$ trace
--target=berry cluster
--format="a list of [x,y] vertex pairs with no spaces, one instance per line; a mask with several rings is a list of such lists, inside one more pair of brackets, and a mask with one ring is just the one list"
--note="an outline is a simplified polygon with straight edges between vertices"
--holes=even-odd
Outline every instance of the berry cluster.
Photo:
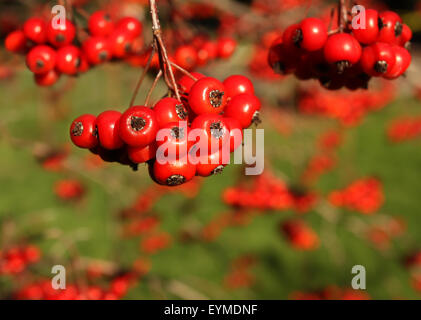
[[394,85],[388,81],[383,81],[378,89],[351,92],[343,91],[329,91],[314,85],[302,86],[299,90],[299,95],[298,108],[300,112],[311,115],[315,114],[339,120],[344,126],[355,126],[362,120],[367,113],[381,109],[394,99],[396,90]]
[[421,117],[417,117],[415,118],[408,118],[398,119],[394,121],[388,126],[387,131],[387,136],[389,140],[395,143],[403,142],[417,138],[421,135]]
[[318,248],[320,240],[318,235],[302,220],[293,219],[291,220],[283,221],[280,226],[280,229],[287,239],[293,248],[300,250],[313,250]]
[[20,247],[14,247],[0,252],[0,275],[13,275],[18,274],[25,270],[28,265],[38,262],[41,256],[41,252],[39,248],[35,246],[31,245]]
[[[183,94],[181,100],[169,97],[159,100],[152,109],[145,106],[132,106],[123,113],[113,110],[105,111],[97,116],[86,114],[74,120],[70,128],[70,137],[76,146],[88,149],[99,156],[105,161],[114,161],[133,166],[142,163],[148,162],[152,179],[159,184],[171,186],[179,185],[190,180],[196,175],[206,177],[222,171],[227,162],[223,157],[224,149],[233,152],[242,142],[242,129],[249,127],[253,122],[257,122],[261,105],[259,100],[254,94],[253,84],[248,78],[238,75],[229,76],[222,82],[212,77],[206,77],[198,73],[182,76],[177,85]],[[173,160],[163,163],[155,160],[158,148],[164,145],[168,148],[165,155]],[[197,154],[194,143],[199,141],[205,141],[208,145],[206,154]],[[195,129],[197,138],[192,139],[190,134]]]
[[21,300],[116,300],[121,298],[126,294],[136,277],[133,273],[128,273],[116,277],[112,279],[108,288],[104,288],[100,286],[96,285],[79,286],[75,284],[67,284],[65,289],[56,290],[52,288],[50,279],[38,281],[34,283],[27,284],[15,293],[15,298]]
[[42,18],[34,17],[28,19],[23,25],[22,30],[15,30],[6,37],[5,46],[9,51],[26,55],[26,64],[29,70],[34,73],[35,82],[41,86],[50,86],[57,82],[61,75],[76,76],[87,71],[92,67],[110,60],[124,59],[142,49],[143,45],[142,34],[142,24],[138,19],[131,17],[124,17],[116,21],[112,20],[110,15],[103,11],[97,11],[88,18],[87,33],[83,31],[83,42],[80,35],[80,31],[71,20],[66,19],[63,24],[54,25],[55,21],[51,20],[48,22]]
[[411,56],[405,46],[412,39],[412,32],[397,13],[390,11],[379,12],[368,8],[365,12],[366,16],[366,28],[355,27],[347,21],[348,15],[341,19],[339,30],[332,32],[328,32],[325,21],[318,18],[307,18],[296,24],[291,25],[284,31],[282,36],[276,39],[269,50],[268,59],[270,66],[277,72],[283,74],[294,74],[299,80],[318,79],[321,85],[328,89],[335,90],[345,87],[351,90],[362,88],[367,88],[369,80],[373,77],[381,77],[389,80],[398,78],[405,73],[411,62]]
[[347,209],[359,212],[367,215],[375,213],[382,205],[384,201],[384,196],[381,182],[374,178],[367,178],[365,179],[361,179],[354,182],[346,188],[344,190],[331,192],[329,196],[329,200],[334,206],[347,208]]
[[232,206],[248,209],[269,210],[286,210],[291,209],[302,213],[311,210],[317,202],[318,196],[314,193],[308,192],[304,192],[300,190],[294,190],[290,188],[281,180],[266,172],[255,179],[250,187],[246,186],[241,186],[229,188],[225,190],[222,196],[225,203]]

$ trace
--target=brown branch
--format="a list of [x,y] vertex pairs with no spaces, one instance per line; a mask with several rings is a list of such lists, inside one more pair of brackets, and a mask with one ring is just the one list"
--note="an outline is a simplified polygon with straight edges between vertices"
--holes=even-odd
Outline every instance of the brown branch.
[[170,62],[171,66],[172,66],[183,73],[184,74],[191,78],[191,79],[195,81],[199,80],[190,73],[190,72],[176,64],[172,62]]
[[153,91],[155,88],[158,82],[162,75],[162,70],[160,70],[156,76],[154,81],[147,95],[144,105],[147,106],[149,105],[149,101]]

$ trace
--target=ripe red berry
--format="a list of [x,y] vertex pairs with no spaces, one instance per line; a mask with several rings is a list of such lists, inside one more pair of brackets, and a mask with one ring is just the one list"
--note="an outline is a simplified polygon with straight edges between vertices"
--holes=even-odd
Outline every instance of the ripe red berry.
[[5,40],[5,47],[8,51],[12,52],[19,53],[23,52],[26,48],[27,39],[23,32],[19,30],[17,30],[8,34]]
[[246,128],[250,126],[253,121],[258,121],[259,112],[261,105],[261,103],[257,97],[253,95],[247,94],[243,94],[233,97],[232,99],[227,105],[225,109],[224,116],[233,118],[238,120],[242,128]]
[[178,122],[171,122],[173,123],[168,123],[164,126],[160,128],[159,132],[156,138],[157,148],[165,144],[168,152],[173,152],[169,154],[166,152],[165,156],[173,156],[176,160],[186,156],[191,146],[195,142],[188,139],[190,130],[185,121],[184,123]]
[[231,57],[234,52],[236,48],[237,44],[236,40],[235,40],[231,38],[222,37],[224,38],[219,38],[217,42],[217,53],[218,57],[223,58],[227,58]]
[[123,140],[119,137],[119,121],[121,116],[120,112],[112,110],[101,112],[97,117],[95,125],[96,125],[97,136],[99,142],[102,147],[108,150],[115,150],[121,148],[124,144]]
[[94,65],[102,63],[111,59],[111,49],[109,43],[107,39],[102,37],[90,37],[84,42],[82,46],[84,54],[87,60],[90,64]]
[[56,66],[57,70],[64,74],[73,75],[78,73],[80,65],[80,58],[81,52],[79,48],[70,44],[69,46],[65,46],[60,48],[57,52],[56,62]]
[[240,75],[232,75],[228,77],[223,81],[223,84],[225,88],[225,92],[228,98],[231,98],[235,96],[240,94],[247,93],[253,95],[254,95],[254,88],[253,84],[247,77]]
[[352,32],[355,38],[361,43],[367,45],[374,43],[377,39],[379,34],[379,15],[377,10],[368,9],[365,11],[366,19],[366,24],[365,28],[353,29],[352,28]]
[[23,31],[25,35],[26,38],[36,43],[37,44],[44,44],[47,40],[47,35],[46,31],[47,27],[46,23],[43,19],[39,18],[31,18],[27,20],[26,21],[23,26]]
[[33,48],[29,52],[26,57],[26,63],[28,67],[33,73],[38,74],[46,73],[54,68],[56,63],[56,54],[55,50],[48,46],[44,45],[38,45]]
[[184,183],[193,179],[196,173],[196,165],[194,165],[188,161],[188,157],[168,163],[162,164],[157,161],[155,161],[151,170],[151,177],[158,183],[164,185],[171,186],[175,186],[180,185]]
[[128,32],[124,30],[120,29],[115,29],[108,38],[109,44],[111,51],[113,57],[121,59],[127,56],[131,53],[132,43],[132,38]]
[[395,43],[397,38],[402,34],[403,29],[402,20],[400,16],[396,13],[392,11],[386,11],[379,14],[380,22],[380,30],[379,35],[377,41],[380,42]]
[[54,69],[53,69],[45,73],[35,74],[34,73],[34,78],[37,85],[42,86],[46,86],[44,87],[50,86],[54,84],[58,81],[60,77],[60,73],[59,73]]
[[152,143],[146,146],[138,147],[134,147],[128,146],[127,151],[129,159],[134,163],[143,163],[155,158],[156,152],[157,147],[155,142]]
[[60,23],[58,28],[54,28],[52,19],[47,25],[47,32],[46,30],[47,38],[49,43],[56,47],[60,47],[71,44],[75,37],[76,33],[76,29],[74,25],[71,21],[66,19],[66,20],[62,27]]
[[188,121],[188,112],[184,106],[181,102],[174,98],[167,97],[162,99],[157,102],[153,109],[154,110],[156,119],[159,127],[163,127],[169,123],[181,121]]
[[218,113],[222,112],[226,104],[227,98],[225,91],[224,85],[218,80],[214,78],[210,77],[204,77],[206,78],[199,79],[192,87],[189,94],[188,99],[189,104],[194,113],[198,115],[206,113]]
[[198,161],[199,161],[196,166],[196,175],[198,176],[207,177],[215,174],[219,174],[222,173],[224,168],[228,163],[224,163],[222,156],[222,151],[218,151],[214,153],[209,155],[205,155],[199,158]]
[[307,51],[316,51],[322,49],[326,42],[328,37],[327,29],[323,20],[316,18],[306,18],[300,23],[299,27],[294,35],[294,41],[296,45],[303,49]]
[[395,79],[399,77],[404,74],[410,65],[411,63],[412,58],[410,53],[405,48],[397,46],[393,46],[393,48],[395,59],[395,63],[393,67],[384,77],[388,79]]
[[111,33],[114,29],[114,24],[112,20],[110,15],[106,12],[101,10],[93,13],[89,18],[88,23],[88,27],[89,31],[92,36],[96,36],[105,37],[111,34]]
[[158,123],[155,116],[155,112],[149,108],[144,106],[133,106],[126,110],[122,115],[120,119],[119,126],[119,133],[120,137],[124,142],[130,146],[135,146],[139,147],[148,145],[155,140],[156,134],[159,128]]
[[398,37],[398,45],[404,46],[407,43],[411,40],[413,35],[412,31],[407,24],[403,24],[402,33],[400,37]]
[[205,65],[210,61],[216,58],[218,53],[218,50],[217,43],[213,41],[209,40],[208,40],[204,42],[202,46],[197,49],[197,65],[201,66]]
[[75,119],[72,123],[70,127],[70,136],[73,143],[77,146],[81,148],[85,148],[90,149],[96,147],[98,144],[98,140],[96,136],[95,128],[96,122],[96,117],[91,114],[85,114]]
[[395,63],[395,55],[392,46],[386,43],[378,42],[374,44],[364,48],[361,58],[360,64],[362,68],[365,73],[371,76],[381,76],[389,73],[392,69]]
[[116,27],[118,29],[124,30],[133,38],[139,37],[141,35],[143,27],[142,23],[137,19],[133,17],[125,17],[123,18],[122,18],[117,22]]
[[196,50],[193,46],[189,45],[182,45],[177,48],[174,54],[174,60],[176,64],[185,69],[189,71],[193,69],[196,66],[197,62],[197,54]]
[[362,49],[360,45],[356,39],[352,35],[345,33],[340,33],[331,35],[328,39],[324,48],[324,55],[327,62],[331,64],[336,64],[338,73],[343,73],[345,69],[357,63],[361,57]]
[[200,135],[197,136],[196,142],[206,140],[208,141],[208,153],[213,153],[221,149],[225,145],[229,143],[230,139],[230,131],[228,125],[223,117],[219,115],[213,114],[203,114],[196,117],[193,121],[191,125],[192,130],[196,129],[203,131],[199,131]]
[[[178,84],[182,91],[187,94],[190,92],[191,88],[195,83],[196,81],[194,80],[190,77],[186,75],[183,75],[178,82]],[[192,72],[191,75],[192,75],[198,80],[206,77],[206,76],[200,73],[196,72]]]

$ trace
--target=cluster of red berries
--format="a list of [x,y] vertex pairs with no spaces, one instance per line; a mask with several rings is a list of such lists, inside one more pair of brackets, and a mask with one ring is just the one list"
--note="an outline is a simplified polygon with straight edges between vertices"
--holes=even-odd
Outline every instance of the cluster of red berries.
[[307,18],[296,24],[291,25],[284,31],[283,35],[274,41],[268,55],[269,64],[277,72],[283,74],[294,74],[299,80],[318,79],[321,85],[328,89],[335,90],[345,87],[351,90],[366,88],[371,77],[381,77],[387,79],[396,79],[405,73],[411,62],[411,55],[404,46],[412,39],[412,32],[397,13],[390,11],[379,12],[371,9],[365,10],[366,18],[365,28],[359,28],[347,23],[344,32],[340,31],[329,35],[325,21],[318,18]]
[[81,182],[77,180],[71,179],[67,179],[65,180],[61,180],[57,182],[54,186],[54,192],[56,196],[60,199],[68,201],[73,200],[77,200],[81,198],[84,194],[85,193],[85,189]]
[[78,286],[74,284],[67,284],[65,289],[61,289],[57,290],[52,288],[51,279],[43,280],[33,283],[27,284],[15,293],[15,298],[21,300],[116,300],[122,298],[127,292],[130,287],[133,283],[136,277],[133,273],[128,273],[116,277],[112,279],[108,289],[97,285]]
[[370,300],[370,296],[365,292],[352,289],[344,289],[334,286],[330,286],[320,291],[312,292],[295,292],[290,295],[290,298],[294,300]]
[[390,141],[397,143],[406,141],[411,140],[417,138],[421,135],[421,117],[414,118],[410,118],[398,119],[394,121],[388,126],[387,131],[387,136]]
[[329,194],[329,200],[334,206],[343,207],[349,210],[356,211],[367,215],[375,213],[383,204],[385,198],[381,182],[375,178],[368,178],[355,181],[343,190],[338,191],[334,191]]
[[37,84],[41,86],[50,86],[57,82],[61,74],[72,76],[88,71],[91,67],[113,59],[123,59],[136,52],[140,51],[143,46],[143,41],[141,36],[143,25],[138,19],[131,17],[124,17],[116,21],[112,20],[109,14],[103,11],[97,11],[89,17],[87,30],[89,34],[80,45],[80,40],[77,36],[78,29],[71,21],[66,19],[61,25],[60,21],[55,27],[55,21],[51,20],[48,22],[42,18],[34,17],[26,20],[21,30],[15,30],[8,35],[5,41],[5,46],[9,51],[26,55],[26,64],[29,70],[33,72]]
[[229,188],[224,191],[222,196],[225,203],[232,206],[246,209],[269,210],[287,210],[292,209],[298,212],[303,213],[312,209],[317,202],[318,198],[317,194],[310,192],[305,192],[288,187],[286,183],[269,173],[265,171],[266,172],[254,179],[251,186],[245,186],[241,185]]
[[26,245],[28,246],[14,247],[0,252],[0,275],[13,275],[18,274],[25,270],[28,265],[38,262],[41,256],[41,252],[39,248],[35,246],[31,245]]
[[280,224],[280,229],[287,239],[293,248],[300,250],[314,250],[318,248],[320,242],[319,237],[311,227],[307,225],[306,221],[295,219],[284,221]]
[[340,91],[329,91],[314,85],[306,86],[302,86],[299,90],[298,98],[299,96],[298,107],[299,111],[305,114],[315,114],[339,120],[342,125],[349,126],[355,126],[362,120],[367,113],[381,109],[394,99],[396,91],[393,83],[384,81],[378,89],[367,90],[354,92]]
[[[70,128],[70,137],[76,146],[88,149],[106,161],[115,161],[132,166],[142,163],[148,162],[152,179],[157,183],[170,186],[180,185],[192,179],[196,175],[205,177],[221,172],[227,163],[223,156],[225,150],[232,152],[242,144],[242,130],[258,120],[259,112],[261,105],[259,99],[255,96],[252,82],[246,77],[238,75],[229,76],[222,82],[212,77],[207,77],[194,72],[195,80],[185,74],[178,83],[183,94],[182,101],[169,97],[159,100],[152,109],[145,106],[134,106],[121,113],[114,110],[104,111],[96,117],[90,114],[83,115],[74,120]],[[164,144],[168,147],[165,155],[174,159],[170,161],[154,161],[158,148]],[[208,146],[206,154],[197,155],[194,145],[196,141],[205,141]],[[198,132],[196,140],[190,138],[191,129]],[[165,135],[161,141],[158,137],[161,133]]]

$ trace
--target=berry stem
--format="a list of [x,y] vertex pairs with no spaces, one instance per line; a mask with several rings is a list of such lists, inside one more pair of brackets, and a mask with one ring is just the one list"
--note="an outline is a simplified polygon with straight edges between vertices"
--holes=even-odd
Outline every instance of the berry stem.
[[169,63],[175,68],[180,71],[184,74],[191,78],[191,79],[195,81],[199,80],[190,73],[190,72],[183,68],[172,62]]
[[345,0],[339,0],[338,5],[338,25],[340,32],[343,32],[345,30],[347,23],[347,8],[345,2]]
[[150,67],[152,60],[156,50],[154,45],[153,44],[152,49],[150,55],[147,62],[139,79],[136,85],[134,92],[130,101],[129,107],[131,107],[133,106],[138,93],[142,83],[144,80]]
[[144,105],[147,106],[149,105],[150,98],[152,94],[152,93],[156,86],[158,82],[162,75],[162,70],[160,70],[156,76],[154,81],[147,95]]

